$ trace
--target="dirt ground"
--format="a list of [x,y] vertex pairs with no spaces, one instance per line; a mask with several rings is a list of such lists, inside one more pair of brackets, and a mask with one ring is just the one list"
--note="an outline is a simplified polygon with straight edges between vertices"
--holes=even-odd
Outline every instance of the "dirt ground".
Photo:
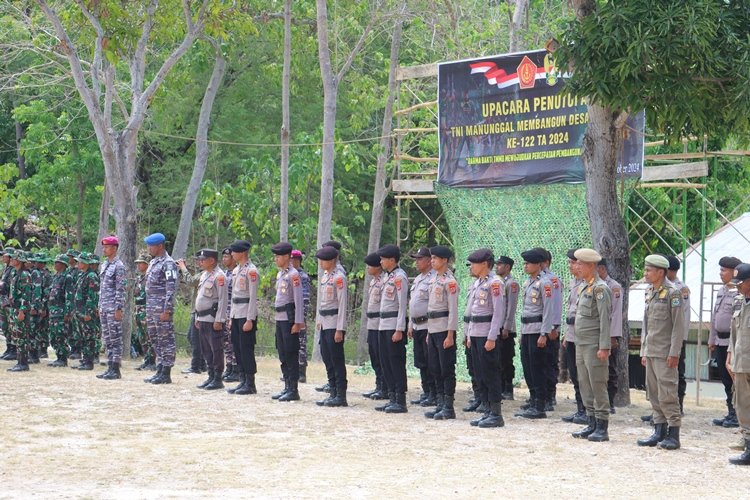
[[[642,392],[633,391],[633,406],[618,410],[611,423],[609,444],[575,440],[569,434],[581,426],[561,422],[559,417],[572,411],[572,385],[560,385],[558,409],[547,420],[529,421],[511,416],[527,395],[524,389],[517,390],[516,401],[503,404],[506,427],[499,429],[479,429],[468,426],[475,414],[459,413],[457,420],[440,422],[424,419],[421,408],[411,407],[407,415],[386,415],[372,410],[376,403],[359,396],[374,383],[370,377],[356,376],[350,367],[349,408],[319,408],[313,403],[322,396],[313,387],[323,381],[324,367],[315,364],[308,372],[310,383],[301,385],[301,402],[277,403],[269,396],[280,388],[278,361],[266,357],[259,361],[258,396],[232,396],[223,391],[203,391],[195,388],[204,376],[178,374],[189,362],[179,358],[173,385],[163,386],[144,384],[136,362],[126,362],[121,381],[99,381],[92,372],[48,368],[44,362],[19,375],[4,370],[13,363],[0,361],[0,438],[3,444],[0,471],[0,498],[168,498],[263,497],[310,498],[333,497],[364,498],[485,498],[489,496],[551,498],[616,497],[738,498],[750,496],[750,470],[729,465],[726,457],[738,453],[727,448],[740,438],[735,431],[710,426],[710,419],[724,413],[720,400],[707,401],[699,408],[688,402],[680,450],[673,452],[639,448],[634,441],[651,433],[638,417],[647,412]],[[468,398],[468,384],[459,383],[456,402],[462,406]],[[418,381],[410,380],[414,396]]]

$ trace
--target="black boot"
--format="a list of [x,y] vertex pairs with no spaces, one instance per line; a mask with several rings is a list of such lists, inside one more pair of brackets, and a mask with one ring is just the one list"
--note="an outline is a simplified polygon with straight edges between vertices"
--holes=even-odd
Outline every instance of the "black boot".
[[228,393],[233,394],[238,390],[242,388],[246,384],[247,378],[246,380],[246,376],[243,372],[238,375],[239,377],[239,384],[236,386],[227,390]]
[[596,419],[596,428],[594,432],[588,436],[588,441],[598,442],[602,442],[609,441],[608,430],[608,420]]
[[381,386],[380,388],[376,390],[376,391],[370,398],[374,400],[389,400],[390,398],[389,394],[385,387]]
[[506,390],[502,392],[501,396],[503,400],[508,400],[510,401],[514,400],[514,389],[512,383],[511,383],[506,386]]
[[436,394],[436,407],[432,410],[425,412],[424,416],[431,419],[442,410],[445,402],[445,396],[442,394]]
[[475,396],[475,397],[470,400],[469,401],[465,407],[463,407],[462,411],[467,412],[472,412],[477,411],[481,404],[482,403],[480,398]]
[[235,364],[236,365],[231,365],[231,372],[224,381],[229,382],[239,382],[240,380],[240,371],[239,366]]
[[[247,374],[243,374],[241,377],[243,381],[240,386],[237,386],[234,390],[233,394],[238,395],[246,395],[255,394],[256,392],[254,385],[254,375]],[[252,386],[250,385],[252,380]]]
[[444,420],[455,419],[456,417],[454,406],[454,395],[445,395],[444,399],[444,403],[442,408],[440,412],[436,414],[433,418],[435,420]]
[[536,399],[532,397],[520,406],[520,410],[524,411],[529,409],[530,408],[536,407]]
[[53,367],[63,367],[67,366],[67,358],[64,356],[58,356],[56,360],[48,364],[48,366]]
[[329,384],[327,383],[322,386],[315,387],[315,391],[320,392],[331,392],[331,388]]
[[209,370],[210,375],[213,375],[209,384],[205,386],[205,390],[216,390],[224,388],[224,385],[222,379],[222,372],[214,370]]
[[[586,414],[585,409],[582,403],[577,401],[577,407],[576,411],[572,414],[565,416],[561,417],[562,421],[570,423],[578,423],[582,425],[587,424]],[[583,418],[583,422],[579,421]]]
[[734,407],[730,405],[729,408],[729,412],[727,416],[722,425],[723,427],[728,428],[734,428],[739,427],[739,423],[737,417]]
[[34,364],[38,364],[40,362],[39,357],[38,349],[34,349],[30,350],[28,357],[28,363]]
[[406,392],[396,394],[396,403],[389,406],[383,411],[386,413],[405,413],[409,411],[406,405]]
[[543,409],[544,408],[540,408],[540,401],[536,400],[536,405],[530,407],[526,410],[519,414],[515,414],[518,416],[529,419],[542,419],[547,418],[547,415]]
[[284,383],[285,381],[284,389],[281,391],[272,395],[272,399],[274,400],[278,400],[279,399],[283,396],[290,390],[288,381],[285,378]]
[[227,377],[231,376],[233,369],[231,364],[227,364],[225,368],[225,370],[222,376],[222,380],[225,381],[229,381]]
[[376,384],[376,388],[370,391],[364,392],[366,393],[362,393],[362,397],[369,399],[372,399],[373,396],[380,391],[380,384]]
[[437,404],[436,399],[436,395],[434,389],[428,393],[427,398],[419,404],[423,407],[427,407],[434,406]]
[[110,372],[101,378],[105,380],[110,380],[121,379],[120,362],[112,362]]
[[489,404],[487,401],[482,401],[475,411],[475,412],[483,414],[489,413],[490,409]]
[[76,369],[81,370],[92,371],[93,369],[93,362],[92,358],[88,357],[82,357],[79,365]]
[[299,377],[298,379],[299,383],[306,383],[306,369],[307,365],[299,365]]
[[246,375],[246,385],[251,394],[257,394],[257,390],[255,380],[255,374],[250,374]]
[[347,386],[347,382],[342,384],[337,384],[335,387],[335,396],[324,403],[324,406],[331,407],[347,407],[348,405],[346,396]]
[[109,374],[112,370],[112,362],[108,362],[107,366],[107,370],[101,373],[96,375],[96,378],[101,379],[105,377],[105,375],[109,375]]
[[148,369],[149,363],[149,361],[144,358],[144,359],[143,363],[139,366],[134,369],[138,371],[143,371],[147,369]]
[[652,415],[645,415],[640,417],[641,421],[648,423],[652,423],[653,422],[653,418]]
[[316,401],[316,405],[319,406],[328,406],[327,403],[333,399],[336,398],[337,393],[337,389],[334,385],[329,383],[330,386],[332,390],[328,396],[322,400],[318,401]]
[[154,380],[160,376],[163,369],[163,365],[159,364],[158,363],[156,372],[150,377],[145,378],[144,381],[146,383],[150,383]]
[[196,387],[200,389],[204,389],[210,384],[213,382],[214,374],[215,376],[214,370],[210,369],[208,371],[208,376],[206,380],[200,384],[196,386]]
[[157,385],[168,384],[172,384],[171,375],[171,368],[173,367],[167,366],[163,366],[161,375],[152,381],[151,383]]
[[489,414],[478,423],[478,427],[483,428],[504,427],[504,421],[501,412],[501,402],[499,401],[497,402],[493,402],[489,404]]
[[670,450],[675,450],[680,448],[680,427],[675,427],[669,426],[666,438],[659,442],[657,446],[659,449]]
[[596,420],[594,416],[588,416],[588,425],[582,429],[571,434],[575,438],[579,438],[586,439],[595,432],[597,425]]
[[377,411],[384,411],[389,407],[392,405],[396,404],[396,394],[393,392],[389,392],[389,397],[388,402],[380,406],[376,406],[374,409]]
[[655,424],[653,434],[649,437],[645,439],[640,439],[636,442],[639,446],[643,446],[654,447],[663,440],[664,440],[667,434],[667,426],[666,422],[661,424]]
[[743,453],[737,457],[730,458],[729,461],[731,464],[738,465],[750,465],[750,439],[745,439],[745,449]]
[[7,355],[6,353],[2,358],[3,360],[10,361],[17,360],[18,356],[18,353],[17,346],[11,344],[8,347]]
[[28,361],[27,360],[27,355],[18,353],[16,357],[17,364],[12,367],[6,370],[10,372],[14,372],[29,371]]
[[298,380],[289,380],[289,391],[278,399],[279,402],[287,402],[301,400],[298,391]]
[[424,392],[422,393],[421,393],[419,397],[414,399],[410,400],[410,404],[415,405],[421,405],[421,403],[427,399],[428,395],[428,394]]

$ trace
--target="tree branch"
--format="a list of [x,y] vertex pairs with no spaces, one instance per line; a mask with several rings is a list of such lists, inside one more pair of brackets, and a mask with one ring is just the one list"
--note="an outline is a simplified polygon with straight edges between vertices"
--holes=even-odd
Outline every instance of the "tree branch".
[[103,60],[102,54],[103,50],[103,43],[105,35],[104,29],[96,16],[87,8],[82,0],[75,0],[80,10],[94,28],[97,34],[95,45],[95,51],[93,63],[90,69],[90,73],[92,82],[92,88],[97,105],[97,108],[100,104],[101,96],[101,84],[98,73],[102,70]]
[[336,84],[338,84],[343,78],[353,62],[354,59],[361,50],[374,25],[379,19],[379,15],[372,18],[366,27],[352,50],[351,50],[346,59],[336,76]]
[[155,11],[158,5],[158,0],[151,0],[146,12],[146,18],[141,35],[136,46],[136,50],[130,65],[133,102],[140,98],[143,90],[143,82],[145,77],[146,53],[147,44],[153,27]]

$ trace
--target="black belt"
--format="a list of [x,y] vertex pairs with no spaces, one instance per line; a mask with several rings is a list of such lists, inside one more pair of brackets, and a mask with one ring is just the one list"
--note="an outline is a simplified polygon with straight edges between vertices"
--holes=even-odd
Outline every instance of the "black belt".
[[730,338],[730,332],[721,332],[717,331],[717,337],[722,340]]
[[416,317],[411,318],[413,319],[411,320],[416,324],[422,324],[426,322],[429,319],[427,315],[424,316]]
[[218,303],[216,303],[209,309],[201,310],[197,310],[195,311],[196,317],[211,316],[215,316],[218,311]]
[[537,315],[539,316],[535,316],[521,317],[521,323],[524,324],[529,324],[542,322],[543,318],[542,315]]
[[333,316],[338,314],[339,313],[339,309],[331,309],[327,310],[319,310],[320,317],[321,316]]
[[237,304],[249,303],[250,302],[250,298],[249,297],[247,298],[232,298],[232,303]]
[[449,311],[437,311],[433,312],[428,312],[427,315],[428,319],[433,319],[447,317],[449,316]]
[[281,306],[279,307],[275,307],[275,311],[278,312],[285,312],[287,310],[287,306]]
[[471,316],[470,318],[470,322],[475,323],[488,323],[492,321],[493,316],[491,315],[485,315],[483,316]]
[[369,319],[378,318],[381,316],[379,311],[375,311],[377,312],[368,312],[366,313],[366,317]]
[[569,325],[574,325],[575,323],[575,317],[567,317],[566,320],[566,324]]
[[393,318],[397,318],[400,312],[396,311],[388,311],[386,312],[380,312],[380,318],[382,319]]

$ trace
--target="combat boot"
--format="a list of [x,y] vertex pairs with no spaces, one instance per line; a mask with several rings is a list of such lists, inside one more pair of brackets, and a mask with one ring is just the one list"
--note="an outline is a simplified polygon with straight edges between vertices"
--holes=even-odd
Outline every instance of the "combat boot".
[[315,391],[320,392],[331,392],[331,386],[327,383],[321,386],[315,387]]
[[289,391],[278,399],[279,402],[287,402],[301,400],[298,391],[298,380],[289,380]]
[[478,427],[483,428],[504,427],[504,420],[501,413],[501,402],[499,401],[488,404],[490,409],[488,414],[478,423]]
[[33,349],[29,351],[28,359],[28,363],[35,364],[39,364],[40,360],[39,359],[38,349]]
[[389,392],[389,397],[388,402],[383,405],[379,406],[376,406],[374,409],[377,411],[384,411],[389,407],[392,405],[396,404],[396,394],[393,392]]
[[299,365],[299,377],[298,379],[299,383],[306,383],[306,369],[307,365]]
[[69,356],[69,359],[74,360],[80,359],[81,358],[81,354],[79,350],[77,348],[73,348]]
[[421,405],[422,402],[427,399],[428,394],[424,392],[423,391],[418,398],[410,400],[410,404],[415,405]]
[[362,397],[369,399],[374,399],[373,396],[380,391],[380,384],[376,384],[376,388],[370,391],[368,391],[364,393],[362,393]]
[[420,403],[420,406],[425,407],[435,406],[436,404],[436,398],[435,391],[431,390],[428,394],[426,399]]
[[101,373],[96,375],[96,378],[101,379],[105,377],[107,375],[109,375],[112,370],[112,362],[108,362],[107,366],[107,370]]
[[225,368],[225,370],[222,375],[222,380],[225,381],[230,381],[226,378],[232,375],[233,369],[231,364],[227,364]]
[[87,357],[83,357],[78,367],[76,368],[79,370],[92,371],[93,369],[93,362],[91,358]]
[[200,384],[196,386],[197,388],[202,389],[206,389],[207,386],[213,382],[214,374],[215,376],[214,370],[210,369],[208,371],[208,376],[206,380]]
[[523,418],[532,419],[542,419],[547,418],[545,411],[541,410],[536,407],[531,407],[526,410],[520,413],[515,415]]
[[390,405],[384,409],[384,413],[405,413],[409,411],[406,405],[406,392],[396,393],[395,403]]
[[441,411],[434,415],[433,420],[442,420],[455,419],[456,417],[454,406],[454,395],[445,395],[444,399],[444,403]]
[[572,433],[572,437],[577,438],[585,439],[594,433],[597,427],[597,422],[594,416],[588,416],[588,425],[582,429],[578,431]]
[[675,450],[680,448],[680,427],[674,427],[670,426],[668,429],[667,435],[662,441],[658,443],[657,447],[660,449],[671,450]]
[[18,355],[17,346],[13,345],[9,345],[8,348],[7,352],[2,358],[3,360],[10,361],[17,360]]
[[645,439],[640,439],[636,442],[639,446],[643,446],[654,447],[663,440],[664,440],[667,434],[667,426],[666,422],[661,424],[655,424],[653,434],[649,437]]
[[346,395],[347,388],[347,384],[345,383],[340,386],[336,384],[335,391],[335,397],[332,398],[324,402],[324,406],[329,407],[347,407],[348,405]]
[[580,423],[575,421],[583,417],[584,421],[582,424],[587,424],[585,409],[582,403],[577,401],[577,407],[576,411],[572,414],[565,416],[561,417],[561,420],[568,423]]
[[246,375],[243,373],[239,373],[239,384],[236,386],[232,388],[227,389],[227,393],[233,394],[245,385],[247,381]]
[[254,394],[253,388],[250,387],[250,382],[251,376],[254,380],[254,375],[242,374],[243,381],[240,386],[235,388],[233,394],[238,395],[247,395]]
[[224,388],[224,386],[221,375],[223,374],[219,371],[210,370],[210,379],[211,379],[210,383],[205,386],[205,390],[216,390]]
[[371,397],[371,399],[376,400],[386,400],[390,399],[389,393],[388,392],[385,387],[381,386]]
[[467,412],[472,412],[476,411],[480,407],[482,402],[480,398],[475,396],[475,397],[468,401],[467,406],[463,407],[462,411]]
[[112,362],[111,371],[103,376],[102,379],[106,380],[110,380],[121,379],[120,362]]
[[272,395],[272,399],[274,400],[278,400],[288,392],[289,392],[290,388],[288,381],[285,378],[284,383],[285,381],[284,389],[281,391]]
[[750,465],[750,439],[745,439],[745,449],[743,453],[737,457],[729,458],[729,462],[734,465]]
[[490,409],[489,404],[487,401],[482,401],[475,411],[475,412],[483,414],[489,413]]
[[171,372],[172,366],[163,366],[161,375],[152,381],[151,383],[157,385],[168,384],[172,384],[171,376]]
[[652,423],[653,421],[653,416],[651,415],[645,415],[640,417],[641,421],[648,423]]
[[139,366],[134,369],[138,371],[143,371],[147,369],[148,369],[149,363],[145,358],[144,359],[143,363]]
[[503,400],[513,401],[514,399],[514,389],[511,383],[509,385],[504,392],[502,392],[501,396]]
[[431,419],[442,410],[445,402],[445,396],[442,394],[436,394],[436,407],[432,410],[425,412],[424,416]]
[[336,398],[337,392],[336,387],[332,385],[332,389],[330,393],[327,397],[322,400],[318,401],[316,401],[316,405],[319,406],[327,406],[327,403],[332,400]]
[[529,398],[527,401],[520,406],[520,410],[524,411],[529,409],[530,408],[536,407],[536,399],[534,398]]
[[734,428],[739,427],[739,423],[737,417],[734,407],[730,405],[729,408],[729,412],[727,416],[722,425],[725,428]]
[[146,383],[150,383],[161,375],[163,368],[162,364],[158,364],[157,367],[155,374],[150,377],[145,378],[144,381]]
[[588,436],[588,440],[594,442],[602,442],[609,441],[608,430],[608,420],[596,419],[596,428],[594,432]]
[[470,421],[470,425],[473,426],[478,426],[481,421],[490,416],[490,405],[484,404],[483,402],[483,404],[486,409],[482,414],[481,416],[476,419]]
[[228,382],[239,382],[241,373],[240,372],[239,366],[235,364],[233,364],[231,373],[227,377],[225,381]]
[[58,356],[58,358],[54,361],[50,363],[48,363],[48,366],[53,367],[63,367],[67,366],[67,359],[63,356]]
[[23,354],[17,354],[17,364],[12,367],[6,370],[10,372],[14,372],[29,371],[28,361],[27,360],[27,356]]
[[250,394],[257,394],[257,390],[255,382],[255,374],[250,374],[246,375],[246,385],[248,388],[250,392]]

